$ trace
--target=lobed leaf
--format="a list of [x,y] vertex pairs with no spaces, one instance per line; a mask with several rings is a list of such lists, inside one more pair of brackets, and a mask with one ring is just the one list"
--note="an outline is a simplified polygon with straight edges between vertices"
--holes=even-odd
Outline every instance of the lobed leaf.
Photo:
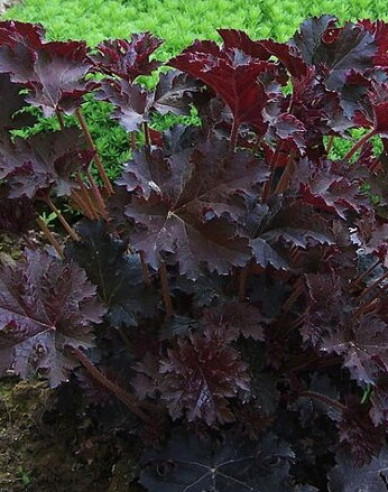
[[92,325],[100,323],[105,310],[95,299],[95,288],[86,278],[85,272],[72,263],[63,263],[43,252],[26,250],[25,258],[13,266],[3,266],[0,271],[0,371],[3,372],[12,365],[17,374],[24,378],[30,377],[37,372],[41,373],[49,380],[50,386],[55,387],[68,379],[71,372],[77,365],[68,348],[76,348],[87,349],[93,346]]

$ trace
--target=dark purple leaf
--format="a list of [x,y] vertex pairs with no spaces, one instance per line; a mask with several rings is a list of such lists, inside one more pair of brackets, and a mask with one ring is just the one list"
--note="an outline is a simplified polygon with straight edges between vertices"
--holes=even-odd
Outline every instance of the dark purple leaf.
[[32,223],[37,215],[31,200],[26,197],[22,197],[18,199],[8,199],[8,191],[4,186],[0,188],[0,231],[15,234],[27,233],[32,226]]
[[136,193],[126,209],[126,215],[133,221],[135,228],[131,236],[132,247],[137,251],[142,251],[147,262],[154,268],[158,267],[160,253],[175,253],[181,274],[194,278],[198,277],[201,265],[207,264],[209,269],[222,274],[227,273],[232,265],[243,266],[249,258],[250,251],[247,238],[239,237],[239,232],[233,224],[244,212],[238,198],[254,189],[256,185],[264,180],[268,172],[263,162],[251,157],[244,150],[230,156],[227,141],[215,139],[174,155],[165,157],[160,149],[148,153],[143,151],[137,154],[134,160],[127,164],[119,184]]
[[0,74],[0,103],[1,107],[0,124],[0,131],[2,132],[8,130],[18,129],[24,126],[30,126],[35,123],[36,120],[33,115],[26,113],[22,113],[14,114],[17,112],[26,107],[26,96],[19,93],[23,89],[23,85],[12,83],[8,74]]
[[353,462],[351,457],[346,451],[342,450],[338,452],[336,457],[337,465],[329,472],[328,477],[329,478],[328,487],[329,492],[352,492],[356,491],[375,492],[386,492],[388,476],[387,469],[388,451],[386,445],[377,457],[373,457],[370,463],[361,467],[356,466]]
[[300,51],[305,62],[309,65],[315,65],[329,90],[340,91],[345,83],[347,75],[352,69],[362,73],[373,66],[373,58],[377,50],[376,44],[373,36],[367,29],[349,22],[340,28],[335,27],[336,17],[325,15],[318,18],[316,17],[307,20],[301,25],[300,29],[289,42],[290,46],[295,45]]
[[148,75],[159,67],[160,63],[155,60],[150,60],[150,56],[162,43],[162,41],[148,32],[132,34],[129,41],[124,39],[106,40],[97,46],[99,53],[90,56],[97,70],[110,76],[115,75],[130,82],[140,75]]
[[151,107],[161,114],[165,114],[169,112],[176,114],[186,115],[190,114],[190,104],[193,99],[193,93],[199,90],[200,86],[197,80],[192,78],[186,74],[172,70],[171,70],[165,74],[161,74],[154,94],[154,98]]
[[221,304],[217,307],[204,309],[203,322],[206,327],[215,328],[222,328],[237,339],[241,335],[246,338],[251,338],[256,341],[264,341],[264,329],[267,321],[263,316],[259,308],[247,303],[239,302],[230,302]]
[[171,416],[175,420],[184,415],[189,422],[199,419],[205,421],[208,426],[212,425],[216,422],[225,423],[234,421],[234,415],[229,407],[228,400],[237,396],[239,391],[248,389],[249,378],[247,372],[247,364],[241,361],[236,351],[229,344],[235,335],[219,327],[215,328],[205,327],[203,334],[192,334],[186,340],[178,338],[176,344],[167,351],[167,356],[161,360],[159,370],[162,377],[158,388]]
[[0,148],[0,178],[6,179],[10,187],[10,198],[18,198],[22,196],[33,198],[37,192],[47,190],[54,186],[58,196],[69,195],[72,189],[79,187],[72,176],[74,172],[82,170],[86,163],[90,162],[91,156],[89,152],[85,152],[79,147],[82,143],[80,130],[74,129],[67,129],[57,132],[43,133],[30,137],[26,140],[16,139],[13,144],[6,141],[2,142]]
[[97,100],[109,101],[110,103],[114,104],[116,108],[111,115],[111,118],[119,121],[122,126],[129,132],[137,130],[141,127],[142,123],[149,121],[148,111],[149,95],[139,84],[132,84],[125,80],[105,80],[101,82],[100,87],[95,96]]
[[287,482],[289,476],[290,464],[294,461],[295,455],[288,445],[272,434],[266,435],[258,444],[228,436],[222,444],[214,445],[205,443],[186,433],[175,431],[166,448],[158,452],[148,453],[144,458],[148,468],[141,474],[140,483],[150,492],[216,492],[249,491],[272,492],[276,490],[287,492],[294,490]]
[[388,372],[388,325],[378,317],[372,316],[366,316],[361,319],[359,323],[354,323],[353,327],[350,326],[350,318],[348,326],[333,326],[332,333],[328,336],[323,337],[320,349],[326,352],[334,352],[343,357],[344,361],[344,366],[348,368],[353,378],[358,381],[368,383],[375,383],[378,377],[379,371]]
[[377,456],[381,449],[383,440],[381,432],[382,428],[376,428],[368,416],[362,414],[362,409],[359,402],[356,399],[351,405],[348,410],[342,413],[342,417],[337,423],[337,427],[339,434],[339,442],[349,448],[352,457],[355,464],[360,467],[371,462],[373,456]]
[[89,91],[84,78],[89,71],[92,65],[91,61],[87,58],[88,49],[85,42],[72,41],[66,42],[45,42],[42,38],[44,33],[39,26],[11,22],[2,25],[0,36],[0,72],[9,73],[12,81],[23,84],[30,92],[26,99],[31,104],[40,108],[46,116],[51,116],[57,111],[72,114],[81,104],[83,95]]
[[86,272],[89,278],[98,289],[99,294],[105,305],[109,307],[107,318],[112,325],[117,328],[132,326],[137,326],[140,317],[151,318],[155,313],[157,299],[153,289],[144,285],[139,256],[134,254],[127,254],[127,243],[113,238],[106,232],[102,223],[96,222],[89,223],[83,222],[77,226],[77,232],[82,235],[83,240],[75,243],[68,244],[66,248],[67,255],[78,263]]
[[340,218],[344,219],[347,211],[351,210],[358,213],[365,212],[371,209],[369,200],[365,193],[362,192],[360,187],[364,180],[364,175],[366,173],[355,166],[350,167],[347,163],[325,161],[321,161],[318,166],[304,158],[298,165],[298,169],[295,174],[294,181],[295,185],[299,185],[299,191],[302,201],[319,209],[335,212]]
[[[201,80],[215,91],[224,101],[232,111],[235,126],[239,127],[243,123],[248,123],[254,125],[260,133],[264,133],[266,128],[262,112],[268,102],[274,100],[278,97],[278,90],[269,86],[265,81],[266,77],[273,81],[279,77],[279,67],[274,63],[252,56],[245,51],[247,42],[246,38],[240,44],[236,43],[236,37],[233,30],[219,30],[224,42],[224,46],[220,48],[214,41],[195,41],[193,45],[186,49],[178,56],[170,60],[168,64]],[[269,58],[267,53],[265,58]]]
[[73,263],[62,263],[45,253],[37,251],[27,251],[25,258],[14,266],[2,267],[0,274],[0,338],[1,370],[4,371],[10,364],[21,377],[27,378],[38,372],[47,377],[52,387],[58,386],[62,382],[68,380],[70,373],[78,364],[65,350],[70,347],[88,349],[93,345],[92,324],[100,322],[105,310],[95,299],[95,287],[87,281],[85,273]]

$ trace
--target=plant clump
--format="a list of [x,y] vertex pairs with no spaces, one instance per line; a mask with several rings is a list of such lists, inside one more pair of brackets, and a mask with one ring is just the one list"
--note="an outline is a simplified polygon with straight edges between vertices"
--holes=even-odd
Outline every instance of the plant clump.
[[[52,388],[68,386],[70,394],[82,396],[83,406],[113,432],[119,428],[138,437],[144,449],[138,482],[149,491],[305,491],[386,490],[388,391],[388,204],[387,197],[388,105],[387,23],[365,20],[340,26],[332,15],[307,19],[289,41],[254,40],[240,30],[219,29],[223,44],[198,40],[167,62],[154,91],[139,83],[161,66],[154,56],[162,41],[148,32],[101,43],[93,51],[82,42],[46,42],[43,26],[11,21],[0,23],[0,66],[4,110],[0,124],[1,229],[12,235],[24,234],[34,222],[44,232],[48,246],[26,248],[20,260],[0,268],[0,371],[14,370],[22,378],[46,378]],[[86,93],[113,106],[111,115],[127,133],[131,157],[114,183],[110,181],[81,109]],[[23,138],[14,133],[29,124],[31,106],[56,121],[57,130]],[[161,114],[186,115],[196,113],[201,125],[177,124],[162,133],[153,124]],[[41,212],[54,214],[66,237],[59,242]],[[347,139],[352,143],[346,155],[335,159],[332,150],[334,139]],[[114,397],[122,405],[119,414],[107,410],[107,402]],[[370,142],[377,138],[381,145],[378,153]]]

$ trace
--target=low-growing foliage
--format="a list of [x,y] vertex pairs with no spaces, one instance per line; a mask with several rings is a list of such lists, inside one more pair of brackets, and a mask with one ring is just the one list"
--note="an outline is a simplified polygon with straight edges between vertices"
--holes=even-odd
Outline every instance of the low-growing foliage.
[[[1,120],[0,127],[1,230],[23,238],[27,245],[21,260],[0,267],[0,371],[12,369],[22,377],[45,377],[53,388],[66,384],[74,393],[81,386],[86,411],[99,406],[101,419],[110,396],[123,403],[127,432],[138,435],[144,446],[140,482],[148,491],[305,491],[386,490],[388,393],[387,236],[388,68],[387,23],[365,20],[339,26],[333,16],[308,18],[289,41],[254,40],[241,30],[219,29],[223,44],[198,40],[167,62],[154,90],[138,83],[160,66],[155,55],[162,40],[147,32],[100,43],[93,51],[80,41],[47,42],[42,26],[12,22],[0,23]],[[112,104],[111,118],[120,124],[132,156],[115,182],[109,179],[81,108],[86,98]],[[52,130],[20,138],[34,117],[31,106],[55,123]],[[34,220],[50,243],[40,249],[27,239]],[[67,237],[63,242],[48,228],[47,214],[55,214]],[[178,114],[182,121],[163,131],[153,129],[154,121]],[[350,141],[345,156],[337,157],[334,143],[339,137]],[[75,225],[67,220],[68,207],[83,218]],[[116,415],[106,408],[104,418],[114,430]]]

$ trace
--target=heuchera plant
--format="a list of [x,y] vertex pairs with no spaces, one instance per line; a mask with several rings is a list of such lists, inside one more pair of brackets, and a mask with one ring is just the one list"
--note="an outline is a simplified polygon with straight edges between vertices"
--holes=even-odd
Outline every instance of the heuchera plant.
[[[46,42],[42,26],[13,22],[0,23],[0,176],[1,182],[0,229],[16,236],[22,234],[27,245],[20,261],[2,266],[0,273],[0,372],[12,369],[22,377],[46,377],[51,387],[80,384],[87,404],[106,406],[107,392],[125,407],[129,426],[145,443],[140,482],[148,491],[210,491],[383,491],[387,490],[388,360],[388,191],[388,23],[366,20],[339,26],[333,16],[307,19],[290,41],[252,40],[243,31],[219,29],[223,44],[198,40],[168,62],[153,91],[138,83],[161,65],[153,54],[162,41],[148,33],[132,35],[129,40],[108,40],[91,50],[82,42]],[[132,156],[116,183],[110,183],[82,113],[83,97],[88,93],[112,105],[112,117],[128,131]],[[39,108],[46,117],[58,118],[59,130],[21,139],[14,132],[34,122],[27,106]],[[175,125],[163,132],[156,130],[154,118],[167,113],[186,115],[195,112],[201,125]],[[41,218],[42,209],[57,214],[67,238],[64,245]],[[342,159],[333,160],[331,150],[336,137],[351,140],[351,149]],[[27,239],[34,220],[51,245],[39,248]],[[381,139],[381,154],[371,144],[372,137]],[[353,129],[365,129],[362,138],[353,140]],[[63,216],[64,202],[78,213]],[[81,128],[69,127],[74,113]]]

